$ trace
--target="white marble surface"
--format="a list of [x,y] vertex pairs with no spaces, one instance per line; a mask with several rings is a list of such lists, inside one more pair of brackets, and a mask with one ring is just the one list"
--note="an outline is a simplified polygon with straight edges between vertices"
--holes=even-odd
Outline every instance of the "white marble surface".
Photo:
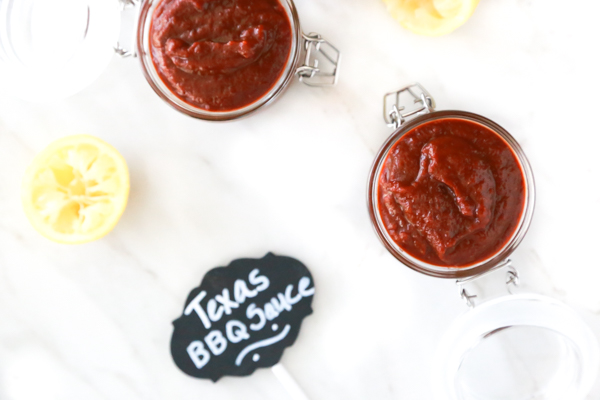
[[[287,399],[271,371],[262,369],[249,378],[225,378],[216,384],[187,377],[172,364],[169,352],[171,321],[180,315],[186,296],[208,270],[240,256],[260,257],[267,251],[296,256],[311,268],[316,281],[315,313],[306,319],[296,345],[285,352],[282,362],[312,399],[431,399],[430,368],[436,344],[451,321],[466,310],[452,282],[421,276],[398,263],[384,249],[372,232],[365,205],[366,178],[374,155],[390,132],[381,120],[381,97],[385,92],[416,80],[424,84],[437,100],[438,109],[461,109],[483,114],[502,125],[520,141],[531,162],[537,181],[537,209],[529,234],[512,257],[528,289],[553,296],[576,308],[600,338],[600,263],[598,253],[600,214],[598,98],[600,91],[598,37],[599,3],[591,1],[526,0],[482,1],[471,20],[454,34],[441,38],[418,37],[400,28],[379,0],[297,0],[297,5],[305,30],[321,32],[344,52],[340,83],[333,89],[312,89],[296,82],[274,105],[240,122],[216,124],[191,119],[169,108],[152,92],[135,60],[114,59],[107,70],[90,88],[67,100],[35,105],[0,95],[0,399]],[[20,179],[33,156],[55,138],[78,133],[95,134],[116,146],[130,165],[132,187],[129,205],[116,229],[101,241],[79,246],[62,246],[45,240],[31,228],[20,206]],[[587,399],[600,399],[598,383]]]

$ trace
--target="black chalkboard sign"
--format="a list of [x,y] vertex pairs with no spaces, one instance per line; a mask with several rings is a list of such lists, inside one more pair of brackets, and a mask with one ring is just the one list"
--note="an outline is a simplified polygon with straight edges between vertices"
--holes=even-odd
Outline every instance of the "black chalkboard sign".
[[211,379],[215,382],[224,375],[248,376],[258,368],[270,367],[279,362],[285,348],[292,345],[297,338],[302,320],[312,312],[312,299],[315,290],[312,277],[308,269],[299,260],[270,253],[261,259],[237,259],[228,266],[212,269],[204,277],[200,286],[193,289],[187,299],[182,316],[173,322],[174,330],[171,342],[171,352],[174,362],[183,372],[194,377]]

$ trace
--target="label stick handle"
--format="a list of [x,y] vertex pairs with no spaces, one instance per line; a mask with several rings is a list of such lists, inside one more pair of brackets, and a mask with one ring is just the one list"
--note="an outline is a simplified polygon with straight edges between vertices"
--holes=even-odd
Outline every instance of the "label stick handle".
[[288,372],[282,364],[280,362],[271,368],[274,374],[293,400],[309,400],[309,399],[294,379]]

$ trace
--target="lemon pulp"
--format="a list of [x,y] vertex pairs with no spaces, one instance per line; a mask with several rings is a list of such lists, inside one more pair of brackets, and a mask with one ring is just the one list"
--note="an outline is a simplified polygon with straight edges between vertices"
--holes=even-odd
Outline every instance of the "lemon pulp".
[[63,243],[83,243],[98,239],[108,233],[116,225],[126,206],[129,190],[129,173],[124,159],[113,147],[97,138],[85,134],[63,138],[53,143],[35,157],[25,176],[23,184],[23,203],[26,214],[36,230],[49,239]]
[[440,36],[450,33],[463,24],[470,18],[479,2],[479,0],[384,0],[392,16],[400,22],[402,26],[410,30],[415,33],[428,36]]

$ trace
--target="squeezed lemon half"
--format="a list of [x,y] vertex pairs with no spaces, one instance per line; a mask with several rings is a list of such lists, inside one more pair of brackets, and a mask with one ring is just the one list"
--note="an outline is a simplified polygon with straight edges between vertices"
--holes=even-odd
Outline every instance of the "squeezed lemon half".
[[27,170],[23,180],[22,199],[24,210],[34,228],[45,237],[58,243],[75,244],[88,242],[101,238],[114,228],[126,207],[130,187],[128,167],[124,159],[114,147],[95,137],[87,135],[77,135],[63,138],[52,143],[37,155]]
[[383,0],[392,16],[399,21],[402,26],[417,34],[429,36],[439,36],[447,34],[464,24],[471,16],[480,0]]

